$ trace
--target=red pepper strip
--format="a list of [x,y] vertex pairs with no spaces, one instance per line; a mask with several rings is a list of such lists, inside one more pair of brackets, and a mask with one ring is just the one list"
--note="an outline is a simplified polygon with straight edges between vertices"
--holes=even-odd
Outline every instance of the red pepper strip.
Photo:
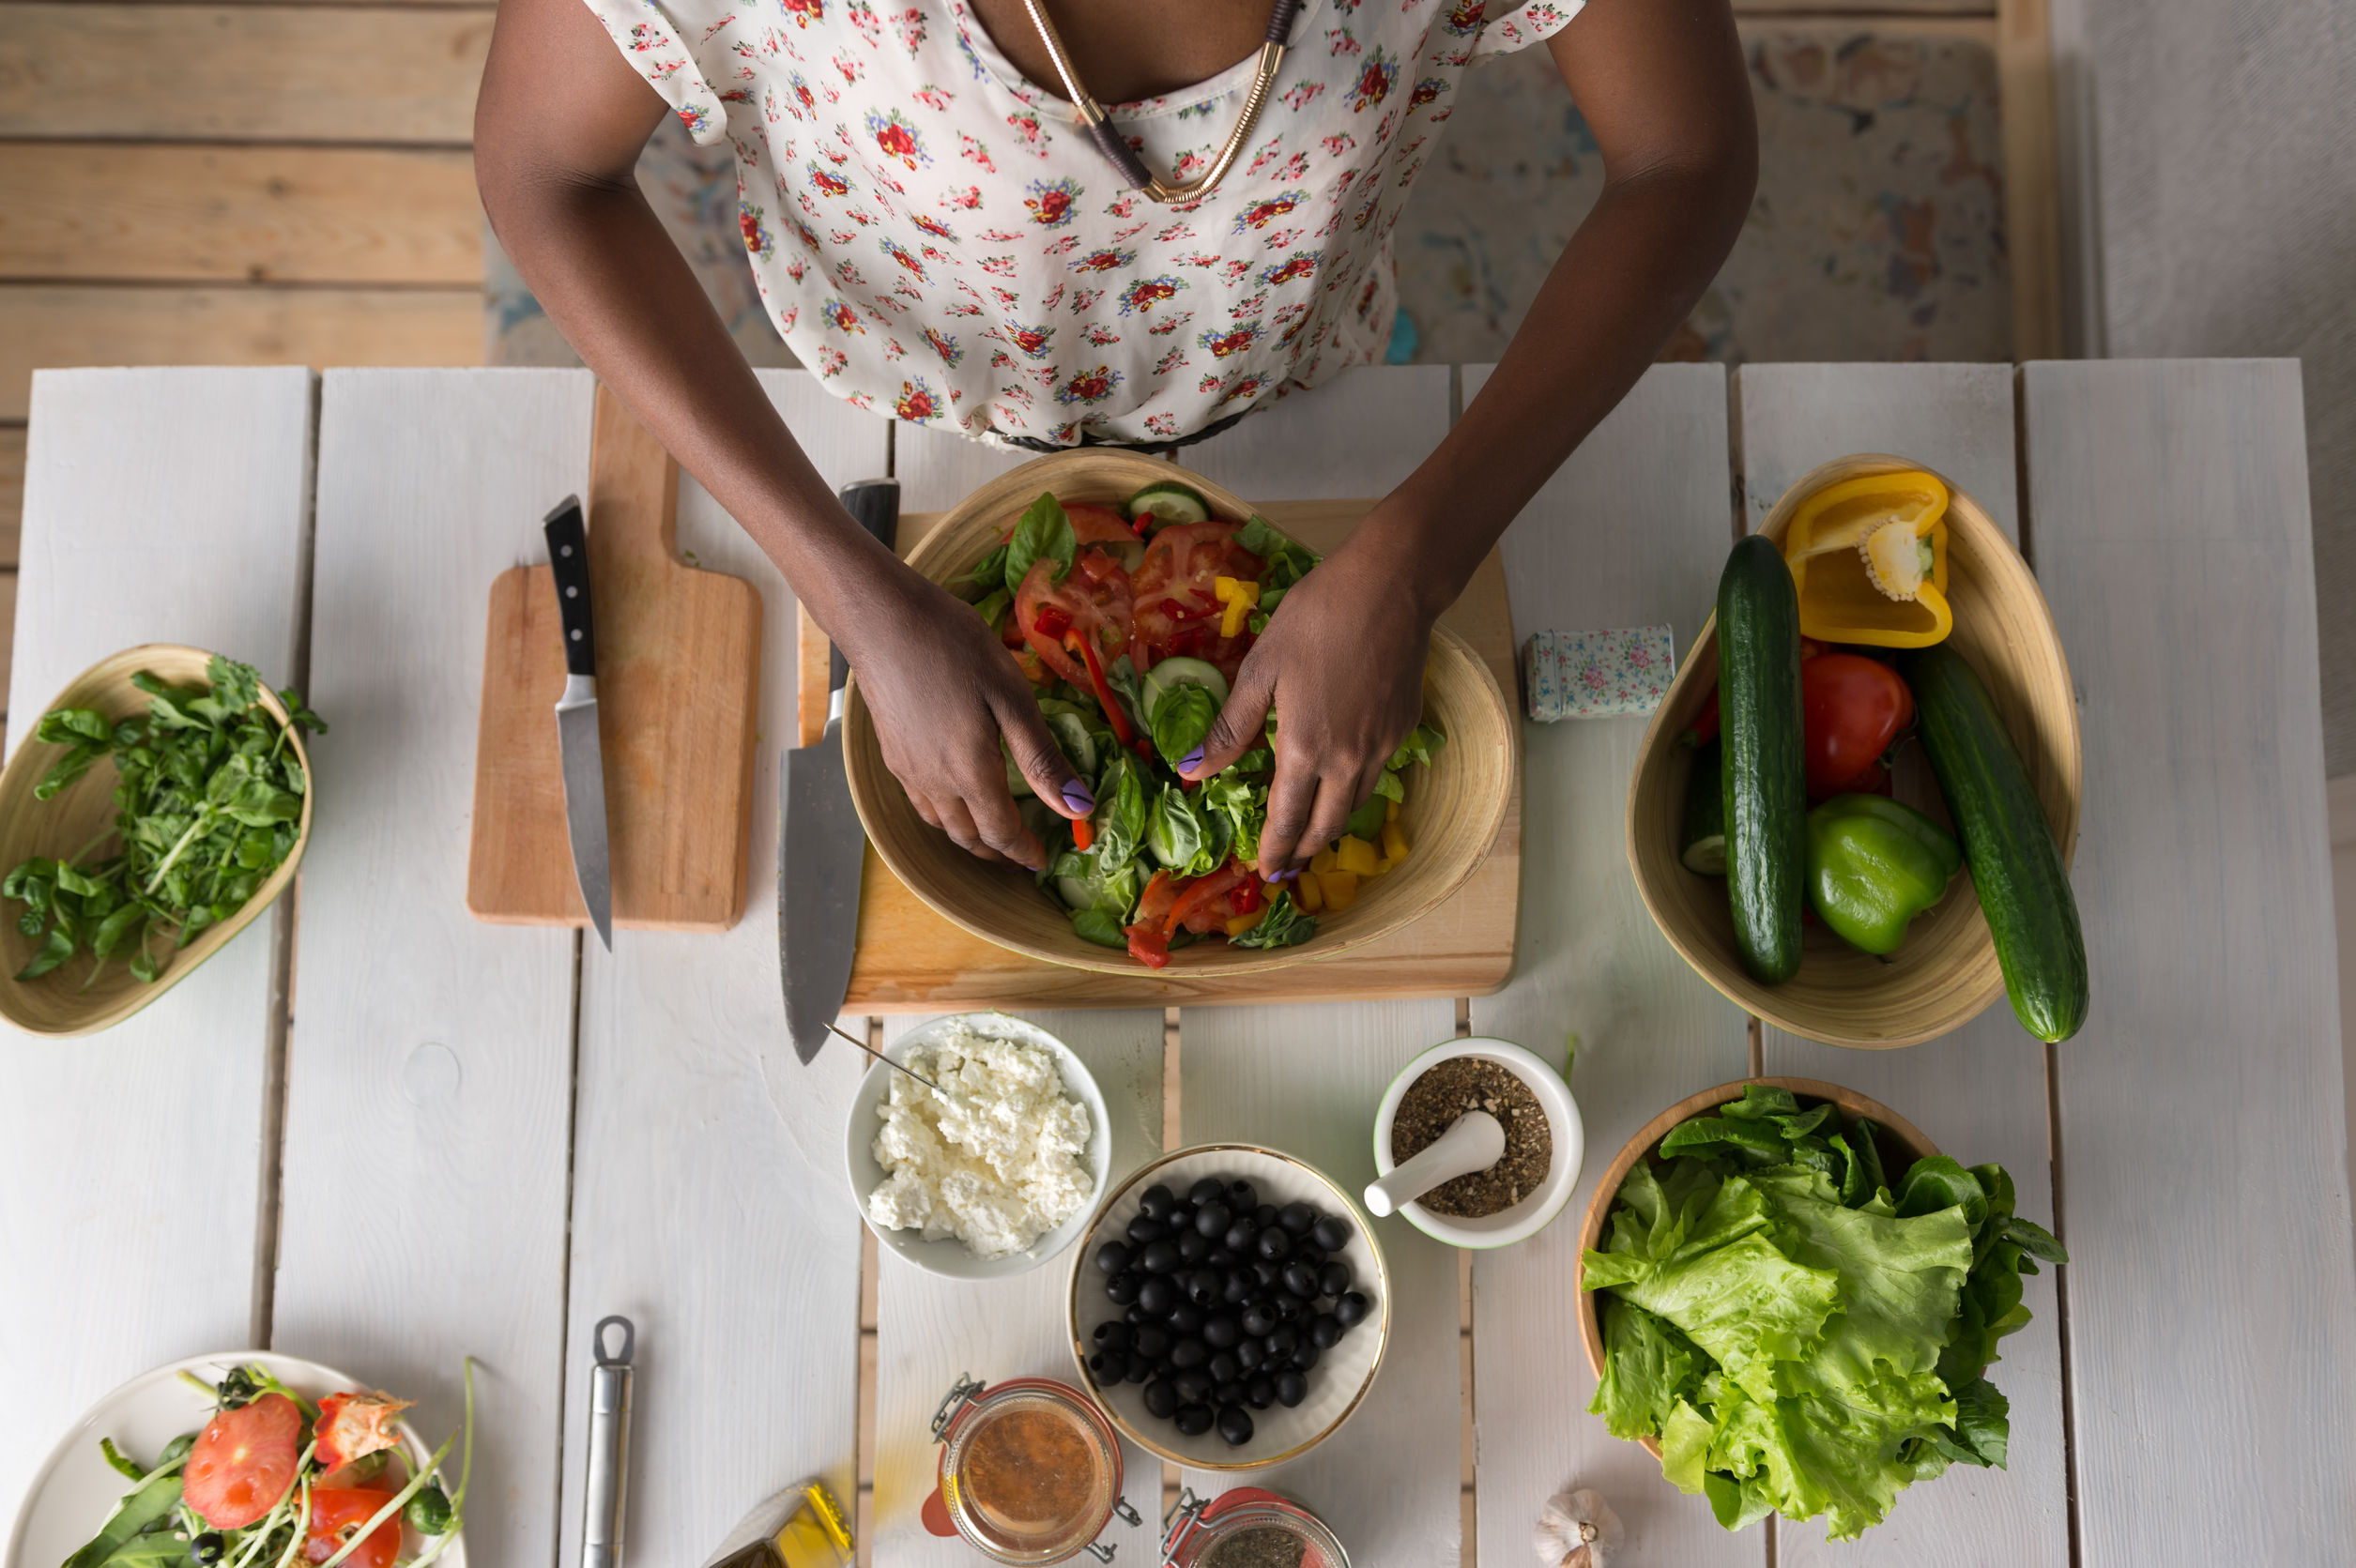
[[1122,707],[1109,688],[1099,656],[1091,638],[1065,634],[1064,646],[1079,652],[1084,662],[1090,683],[1120,744],[1125,747],[1135,745],[1136,738]]
[[1051,640],[1061,639],[1073,624],[1070,614],[1059,606],[1048,604],[1040,606],[1034,617],[1033,630]]
[[1140,758],[1150,766],[1155,759],[1155,750],[1151,740],[1140,738],[1134,742],[1133,748]]
[[1087,815],[1071,820],[1071,829],[1076,848],[1083,853],[1092,848],[1094,837],[1093,821]]
[[1237,885],[1229,895],[1232,908],[1238,914],[1249,914],[1261,908],[1264,901],[1260,881],[1255,875]]

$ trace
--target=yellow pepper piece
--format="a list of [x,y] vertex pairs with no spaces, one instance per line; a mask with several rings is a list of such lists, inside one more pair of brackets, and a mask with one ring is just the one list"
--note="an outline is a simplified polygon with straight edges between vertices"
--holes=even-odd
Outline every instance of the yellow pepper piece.
[[1301,875],[1293,883],[1294,899],[1304,913],[1316,914],[1323,906],[1323,897],[1318,875],[1312,872]]
[[1325,906],[1336,912],[1346,910],[1352,906],[1357,894],[1360,877],[1356,875],[1344,871],[1331,871],[1317,875]]
[[1337,869],[1336,851],[1331,845],[1316,852],[1311,859],[1309,868],[1311,872],[1321,874]]
[[[1920,470],[1864,476],[1831,485],[1809,496],[1794,513],[1783,541],[1783,555],[1795,579],[1802,634],[1818,641],[1899,647],[1925,647],[1946,639],[1951,629],[1951,612],[1947,600],[1947,488],[1936,477]],[[1866,557],[1867,541],[1894,524],[1904,525],[1932,547],[1932,569],[1910,601],[1892,598],[1876,586]]]
[[1384,853],[1387,860],[1394,863],[1404,860],[1408,856],[1409,846],[1403,832],[1395,820],[1385,824],[1381,834]]
[[1244,630],[1250,611],[1257,605],[1260,596],[1259,583],[1219,575],[1215,580],[1215,598],[1226,606],[1221,624],[1221,636],[1233,639]]
[[1385,799],[1385,822],[1393,823],[1398,821],[1400,816],[1400,801],[1393,799]]
[[1361,875],[1373,874],[1380,859],[1372,845],[1353,835],[1345,834],[1335,845],[1335,865],[1340,871]]
[[1267,913],[1267,906],[1263,904],[1262,907],[1246,914],[1235,915],[1225,921],[1225,930],[1230,937],[1238,936],[1251,930],[1263,921]]

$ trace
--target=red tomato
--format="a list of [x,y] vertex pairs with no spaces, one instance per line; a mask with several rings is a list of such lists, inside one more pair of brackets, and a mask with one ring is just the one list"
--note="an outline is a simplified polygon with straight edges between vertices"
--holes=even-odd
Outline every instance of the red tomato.
[[[303,1557],[308,1563],[320,1564],[334,1555],[392,1499],[392,1492],[360,1488],[320,1488],[310,1493],[310,1510]],[[366,1535],[343,1561],[357,1568],[390,1568],[401,1545],[401,1518],[398,1513]]]
[[1256,582],[1265,563],[1233,542],[1239,525],[1218,522],[1164,527],[1155,535],[1133,576],[1133,600],[1136,606],[1131,653],[1140,674],[1161,659],[1180,654],[1205,659],[1233,681],[1252,640],[1247,632],[1231,639],[1218,635],[1218,618],[1226,607],[1216,598],[1215,582],[1220,574]]
[[301,1415],[295,1404],[283,1394],[268,1393],[237,1408],[219,1411],[204,1428],[191,1452],[183,1475],[183,1498],[212,1528],[225,1530],[245,1527],[265,1516],[295,1482]]
[[1240,884],[1251,879],[1252,874],[1232,858],[1208,875],[1186,881],[1169,918],[1169,931],[1182,926],[1200,935],[1222,928],[1231,913],[1230,895]]
[[[1090,685],[1084,662],[1075,657],[1063,641],[1067,632],[1090,638],[1106,658],[1117,657],[1129,645],[1131,634],[1131,591],[1128,574],[1105,551],[1082,550],[1075,566],[1060,584],[1053,580],[1054,561],[1044,559],[1035,563],[1017,587],[1014,615],[1026,645],[1059,677],[1085,689]],[[1039,620],[1042,610],[1049,612],[1045,629]]]
[[1107,544],[1121,548],[1135,549],[1140,540],[1125,520],[1112,508],[1094,503],[1066,503],[1064,510],[1079,544],[1083,547],[1093,544]]
[[1811,799],[1820,800],[1843,792],[1872,787],[1865,775],[1915,714],[1911,693],[1892,668],[1874,660],[1852,653],[1827,653],[1803,662],[1801,673],[1804,741],[1807,786]]

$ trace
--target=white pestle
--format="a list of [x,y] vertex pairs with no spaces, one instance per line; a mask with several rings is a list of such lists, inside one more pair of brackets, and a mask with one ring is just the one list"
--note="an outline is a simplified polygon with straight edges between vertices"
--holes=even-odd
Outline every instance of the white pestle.
[[1366,1188],[1363,1195],[1366,1206],[1376,1217],[1386,1216],[1449,1180],[1494,1165],[1505,1152],[1506,1132],[1496,1117],[1477,1109],[1461,1116],[1432,1144]]

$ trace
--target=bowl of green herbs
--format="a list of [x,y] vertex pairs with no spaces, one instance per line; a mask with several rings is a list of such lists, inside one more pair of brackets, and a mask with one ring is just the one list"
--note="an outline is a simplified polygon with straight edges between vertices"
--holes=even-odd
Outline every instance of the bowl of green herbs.
[[251,666],[198,648],[157,643],[127,649],[97,663],[67,685],[0,773],[0,1014],[28,1033],[70,1037],[110,1028],[151,1002],[249,925],[293,880],[312,827],[312,794],[304,733],[327,728],[294,692],[272,693]]
[[1704,1497],[1723,1529],[1738,1530],[1772,1513],[1792,1520],[1824,1516],[1830,1539],[1852,1539],[1884,1519],[1901,1490],[1957,1466],[2003,1467],[2007,1456],[2010,1405],[1987,1376],[1999,1340],[2029,1322],[2020,1279],[2067,1256],[2049,1232],[2015,1213],[2014,1183],[2000,1165],[1962,1166],[1895,1113],[1853,1090],[1808,1079],[1771,1078],[1724,1084],[1675,1104],[1632,1137],[1599,1184],[1586,1216],[1577,1286],[1579,1330],[1599,1386],[1590,1408],[1614,1436],[1644,1443],[1679,1489]]

